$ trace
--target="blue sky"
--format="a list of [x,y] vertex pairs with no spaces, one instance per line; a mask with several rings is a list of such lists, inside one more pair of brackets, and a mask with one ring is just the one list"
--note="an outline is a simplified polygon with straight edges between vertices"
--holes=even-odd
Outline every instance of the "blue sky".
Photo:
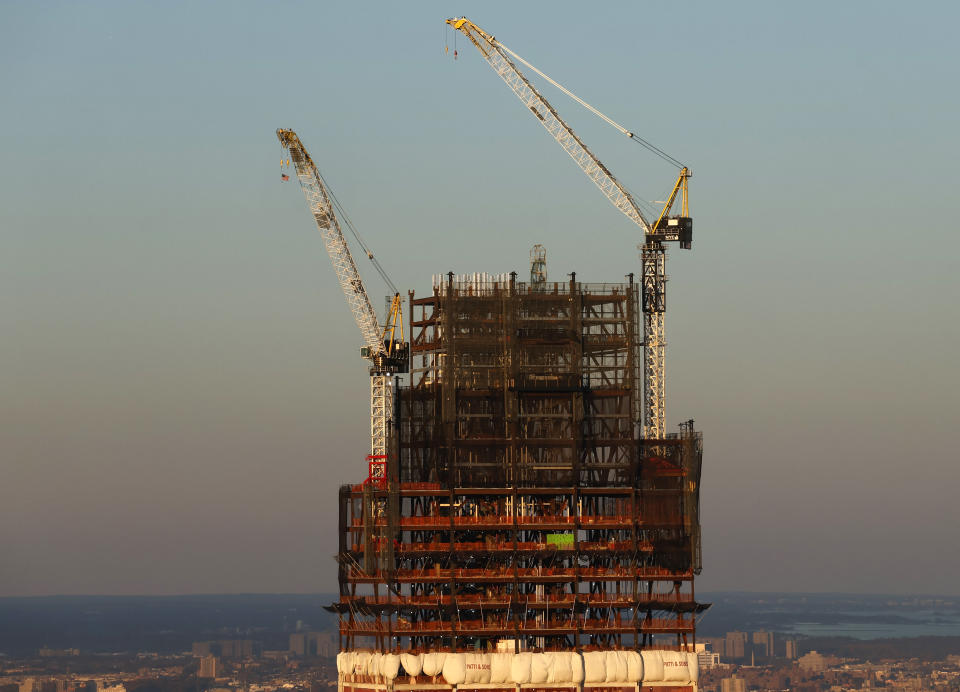
[[[957,449],[952,435],[958,424],[957,217],[958,104],[955,3],[568,3],[6,3],[0,4],[0,159],[0,367],[3,482],[0,487],[0,594],[332,590],[336,485],[361,478],[368,434],[366,368],[355,355],[359,340],[299,190],[280,181],[276,127],[294,127],[398,286],[423,292],[435,272],[525,271],[530,245],[546,244],[550,276],[615,281],[638,268],[637,231],[606,202],[469,46],[458,40],[456,62],[445,51],[444,17],[465,14],[580,96],[692,167],[693,251],[671,253],[668,316],[668,427],[692,416],[705,433],[703,499],[705,572],[697,588],[956,593]],[[542,91],[621,180],[645,200],[663,199],[675,173],[547,86]],[[385,292],[368,266],[361,265],[373,295]]]

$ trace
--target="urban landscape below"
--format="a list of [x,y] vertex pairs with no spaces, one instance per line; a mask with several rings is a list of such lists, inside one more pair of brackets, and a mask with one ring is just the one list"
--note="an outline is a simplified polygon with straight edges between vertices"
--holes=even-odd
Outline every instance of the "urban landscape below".
[[[337,687],[337,618],[322,608],[334,598],[332,594],[306,595],[214,595],[151,597],[53,597],[0,599],[0,692],[126,691],[327,689]],[[697,596],[714,605],[698,622],[697,648],[700,657],[700,690],[835,690],[868,689],[960,690],[960,597],[819,594],[703,593]]]

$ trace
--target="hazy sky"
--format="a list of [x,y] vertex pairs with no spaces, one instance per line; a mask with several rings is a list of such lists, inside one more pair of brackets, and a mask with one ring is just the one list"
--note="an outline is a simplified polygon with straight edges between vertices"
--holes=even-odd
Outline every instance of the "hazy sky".
[[[333,591],[337,485],[364,478],[368,438],[368,384],[358,336],[296,182],[281,183],[276,127],[294,127],[400,289],[428,290],[433,272],[526,272],[530,245],[546,244],[550,277],[613,282],[638,269],[638,230],[614,210],[463,39],[444,54],[444,17],[463,13],[591,103],[693,167],[694,250],[671,252],[668,317],[668,428],[691,416],[706,435],[703,481],[704,572],[697,589],[960,593],[958,424],[960,420],[957,193],[960,152],[956,2],[767,3],[351,3],[233,2],[0,3],[0,325],[0,594]],[[542,90],[607,165],[642,199],[662,199],[675,173],[546,85]],[[387,292],[364,262],[371,294]]]

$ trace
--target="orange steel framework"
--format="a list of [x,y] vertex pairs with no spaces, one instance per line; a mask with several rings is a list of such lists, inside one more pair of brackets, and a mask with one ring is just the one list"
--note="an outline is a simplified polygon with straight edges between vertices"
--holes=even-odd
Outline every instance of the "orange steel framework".
[[595,648],[693,648],[696,614],[708,607],[694,599],[694,575],[700,572],[699,492],[702,437],[690,421],[664,439],[641,439],[641,314],[637,284],[585,284],[576,282],[526,284],[514,277],[455,277],[451,274],[436,280],[431,295],[410,298],[411,383],[399,388],[385,482],[369,482],[340,488],[339,601],[333,607],[340,615],[341,649],[371,648],[383,651],[492,650],[507,643],[515,650],[579,650]]

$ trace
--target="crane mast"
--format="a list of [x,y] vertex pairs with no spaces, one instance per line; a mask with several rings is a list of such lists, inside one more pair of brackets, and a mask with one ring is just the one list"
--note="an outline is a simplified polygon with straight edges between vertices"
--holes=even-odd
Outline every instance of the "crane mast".
[[398,294],[394,294],[385,328],[381,328],[335,212],[330,195],[317,168],[296,133],[292,130],[278,129],[277,136],[284,149],[288,152],[307,202],[322,237],[339,283],[365,344],[360,353],[371,362],[370,373],[370,449],[371,475],[382,473],[382,481],[386,481],[386,462],[388,454],[388,439],[393,410],[393,375],[407,371],[409,350],[402,337],[402,304]]
[[[646,219],[635,199],[589,149],[544,97],[519,70],[513,59],[525,65],[625,135],[642,143],[673,162],[677,162],[588,104],[540,71],[489,34],[464,17],[446,20],[447,24],[467,37],[491,67],[612,204],[643,231],[645,239],[641,248],[642,302],[644,333],[642,430],[645,439],[662,439],[665,434],[665,356],[664,315],[666,304],[665,241],[677,241],[682,248],[689,249],[692,237],[692,222],[689,216],[687,198],[689,169],[680,165],[681,170],[672,192],[656,222],[652,224]],[[682,215],[670,218],[669,213],[679,192],[682,199]]]

